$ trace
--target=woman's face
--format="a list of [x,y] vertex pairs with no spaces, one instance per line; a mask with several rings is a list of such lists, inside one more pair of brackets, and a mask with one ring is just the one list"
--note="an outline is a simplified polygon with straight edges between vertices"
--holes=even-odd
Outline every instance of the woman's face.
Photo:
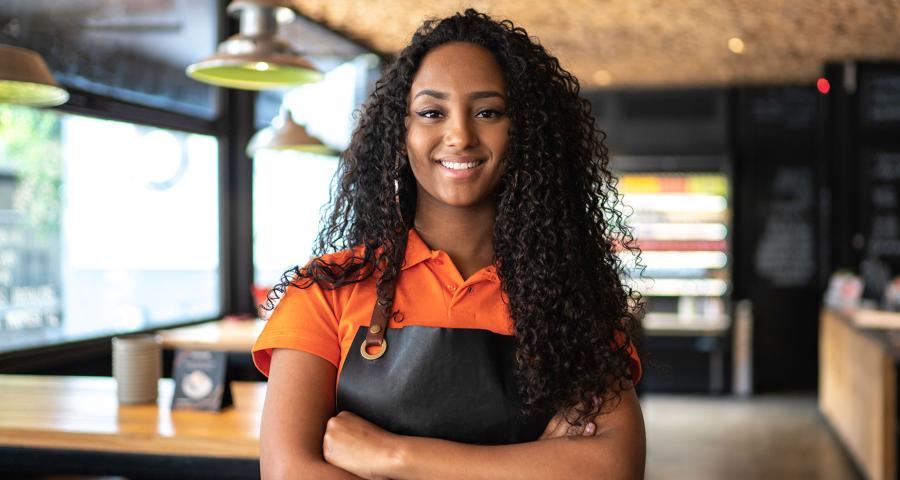
[[406,146],[411,168],[417,181],[419,201],[428,201],[455,207],[475,206],[492,200],[504,170],[504,155],[507,149],[510,120],[507,115],[506,90],[503,74],[491,52],[472,43],[453,42],[438,47],[426,54],[413,80],[408,99],[409,110],[406,122],[407,131]]

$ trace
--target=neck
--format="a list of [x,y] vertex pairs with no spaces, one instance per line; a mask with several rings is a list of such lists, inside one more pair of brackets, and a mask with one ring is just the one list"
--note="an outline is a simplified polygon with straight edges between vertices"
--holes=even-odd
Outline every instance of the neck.
[[493,258],[493,228],[498,207],[494,202],[468,207],[454,207],[440,204],[423,192],[419,192],[415,220],[415,228],[422,239],[432,250],[442,250],[448,254],[464,280],[480,269],[492,264]]

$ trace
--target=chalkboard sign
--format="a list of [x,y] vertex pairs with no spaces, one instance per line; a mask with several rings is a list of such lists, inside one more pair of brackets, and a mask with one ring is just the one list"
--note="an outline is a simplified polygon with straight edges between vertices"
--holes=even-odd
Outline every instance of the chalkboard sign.
[[822,269],[829,269],[821,262],[820,207],[821,164],[816,159],[821,95],[812,84],[780,87],[739,87],[736,92],[734,136],[735,144],[734,181],[735,185],[734,230],[732,236],[735,298],[749,300],[753,305],[753,388],[760,391],[794,388],[814,388],[817,377],[817,345],[816,328],[821,297]]
[[760,204],[753,207],[765,212],[763,226],[754,257],[754,267],[758,277],[768,280],[773,287],[800,287],[807,286],[814,282],[816,273],[815,242],[815,201],[814,172],[810,166],[777,166],[774,171],[774,178]]
[[900,71],[866,70],[861,74],[859,96],[860,119],[863,127],[900,126]]
[[792,87],[765,89],[758,91],[749,105],[749,113],[751,121],[755,126],[762,127],[769,126],[783,131],[784,129],[795,130],[809,129],[816,123],[816,98],[811,89]]
[[893,276],[900,275],[900,144],[894,149],[872,149],[864,150],[862,157],[865,170],[862,204],[864,217],[864,229],[866,240],[862,269],[867,285],[867,292],[876,297],[880,297],[883,289]]

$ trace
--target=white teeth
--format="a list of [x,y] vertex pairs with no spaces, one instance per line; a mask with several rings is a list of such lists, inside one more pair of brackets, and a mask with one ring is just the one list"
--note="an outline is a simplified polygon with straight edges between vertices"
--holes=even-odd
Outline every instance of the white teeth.
[[481,164],[481,162],[460,163],[446,162],[441,161],[440,164],[445,167],[450,169],[459,170],[464,170],[473,168]]

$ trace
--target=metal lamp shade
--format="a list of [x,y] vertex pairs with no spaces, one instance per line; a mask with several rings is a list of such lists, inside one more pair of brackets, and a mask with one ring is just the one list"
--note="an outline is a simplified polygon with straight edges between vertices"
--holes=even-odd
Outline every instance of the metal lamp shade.
[[220,44],[216,54],[186,68],[187,75],[201,82],[224,87],[251,90],[271,89],[317,82],[325,77],[309,61],[299,55],[288,42],[275,36],[279,17],[292,18],[293,12],[274,0],[233,0],[226,11],[232,15],[240,13],[240,32]]
[[41,56],[36,52],[22,48],[4,45],[0,45],[0,103],[9,103],[30,106],[55,106],[65,103],[69,97],[68,92],[56,83]]
[[309,135],[305,128],[293,121],[289,112],[285,112],[280,119],[280,124],[264,128],[255,134],[248,143],[247,150],[247,155],[252,158],[261,150],[291,150],[324,155],[330,155],[336,153],[317,139]]
[[308,62],[301,58],[287,55],[240,55],[216,54],[187,68],[186,72],[188,76],[202,82],[223,87],[250,90],[260,90],[299,85],[321,81],[325,77]]

